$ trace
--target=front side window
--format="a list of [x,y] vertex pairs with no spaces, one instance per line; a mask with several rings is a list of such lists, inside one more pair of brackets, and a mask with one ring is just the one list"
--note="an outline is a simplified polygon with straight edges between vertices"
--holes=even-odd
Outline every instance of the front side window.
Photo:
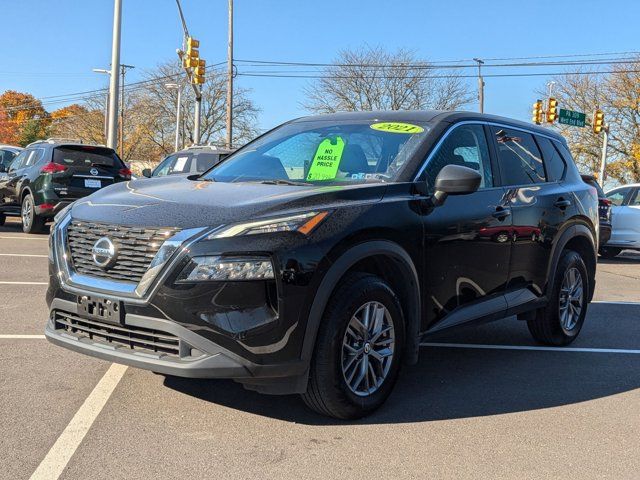
[[442,168],[447,165],[459,165],[474,169],[479,172],[482,177],[480,188],[488,188],[494,185],[493,176],[488,147],[483,126],[479,125],[463,125],[455,128],[446,137],[443,142],[430,157],[426,169],[426,180],[431,190],[435,185],[435,179]]
[[615,206],[621,206],[623,203],[625,198],[631,189],[628,188],[619,189],[607,193],[606,196],[611,202]]
[[631,197],[628,205],[631,206],[636,207],[640,206],[640,189],[636,189],[632,195]]
[[205,178],[226,182],[259,181],[278,181],[308,184],[383,182],[395,179],[427,134],[428,127],[423,124],[396,122],[350,121],[339,122],[327,120],[314,121],[302,121],[286,124],[266,134],[237,152],[206,174]]
[[17,155],[18,154],[10,150],[1,150],[0,153],[0,160],[2,165],[7,169]]
[[24,150],[12,161],[12,162],[10,166],[12,170],[14,170],[22,167],[25,162],[25,161],[30,154],[32,152]]
[[491,127],[491,129],[496,141],[498,153],[498,159],[502,176],[503,184],[508,186],[513,185],[525,185],[529,184],[542,183],[546,181],[546,177],[541,154],[531,134],[519,130],[500,127]]
[[202,173],[208,170],[218,163],[219,163],[220,159],[220,155],[212,153],[199,153],[196,157],[196,172]]

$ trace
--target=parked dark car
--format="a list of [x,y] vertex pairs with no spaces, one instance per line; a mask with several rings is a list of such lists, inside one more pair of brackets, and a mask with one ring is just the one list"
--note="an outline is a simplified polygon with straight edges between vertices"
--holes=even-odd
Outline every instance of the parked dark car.
[[349,113],[300,118],[262,135],[201,177],[172,177],[112,186],[79,201],[58,217],[54,232],[47,300],[51,310],[45,333],[50,342],[90,355],[170,375],[198,378],[233,378],[247,388],[266,393],[300,393],[309,407],[323,414],[345,419],[363,416],[380,406],[391,392],[402,364],[417,362],[421,340],[436,332],[513,315],[526,322],[534,338],[548,345],[567,345],[579,335],[594,290],[598,228],[597,190],[582,181],[563,138],[553,131],[502,117],[465,112],[408,111]]
[[600,231],[599,232],[599,251],[602,256],[603,253],[602,247],[610,240],[612,229],[612,202],[605,194],[601,187],[593,175],[584,175],[580,175],[584,181],[596,189],[598,197],[598,210]]
[[7,170],[7,176],[0,179],[0,223],[4,223],[6,216],[21,216],[23,229],[27,233],[35,233],[41,231],[47,221],[53,218],[55,214],[74,201],[92,193],[108,185],[130,179],[131,173],[112,149],[103,146],[89,145],[62,139],[48,139],[30,144],[14,158]]
[[163,159],[158,166],[153,169],[144,169],[142,173],[144,177],[150,178],[171,175],[186,175],[201,174],[208,170],[222,161],[234,151],[220,148],[213,146],[193,146],[172,154]]

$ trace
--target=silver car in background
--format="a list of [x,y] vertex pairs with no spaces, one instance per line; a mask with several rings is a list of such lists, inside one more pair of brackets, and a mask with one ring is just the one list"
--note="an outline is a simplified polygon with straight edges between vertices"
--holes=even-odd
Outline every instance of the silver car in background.
[[640,250],[640,183],[617,187],[607,192],[606,197],[611,201],[612,213],[612,231],[611,238],[601,250],[601,254],[606,258],[612,258],[619,254],[623,249],[629,249]]

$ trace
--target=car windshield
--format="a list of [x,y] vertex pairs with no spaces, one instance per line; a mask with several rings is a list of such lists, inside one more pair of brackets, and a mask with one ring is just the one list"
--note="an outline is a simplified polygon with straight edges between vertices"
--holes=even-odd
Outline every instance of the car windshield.
[[320,121],[300,121],[283,125],[264,135],[240,150],[205,175],[205,179],[226,182],[242,182],[251,181],[271,183],[292,183],[296,184],[381,182],[394,180],[403,166],[423,140],[428,130],[427,125],[414,123],[362,121],[340,122],[324,120]]
[[171,155],[163,160],[153,172],[153,177],[160,176],[183,174],[189,173],[191,168],[191,163],[193,155],[190,153],[179,153]]

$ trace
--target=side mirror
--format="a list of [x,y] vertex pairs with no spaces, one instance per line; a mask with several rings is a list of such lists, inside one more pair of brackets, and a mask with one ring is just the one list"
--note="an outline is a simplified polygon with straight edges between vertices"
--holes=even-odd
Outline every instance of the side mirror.
[[460,195],[469,194],[477,191],[482,181],[482,177],[477,171],[470,168],[458,165],[447,165],[441,169],[437,176],[435,182],[433,198],[434,205],[441,205],[449,195]]
[[147,178],[151,178],[152,173],[151,170],[152,169],[146,168],[142,170],[142,175]]

